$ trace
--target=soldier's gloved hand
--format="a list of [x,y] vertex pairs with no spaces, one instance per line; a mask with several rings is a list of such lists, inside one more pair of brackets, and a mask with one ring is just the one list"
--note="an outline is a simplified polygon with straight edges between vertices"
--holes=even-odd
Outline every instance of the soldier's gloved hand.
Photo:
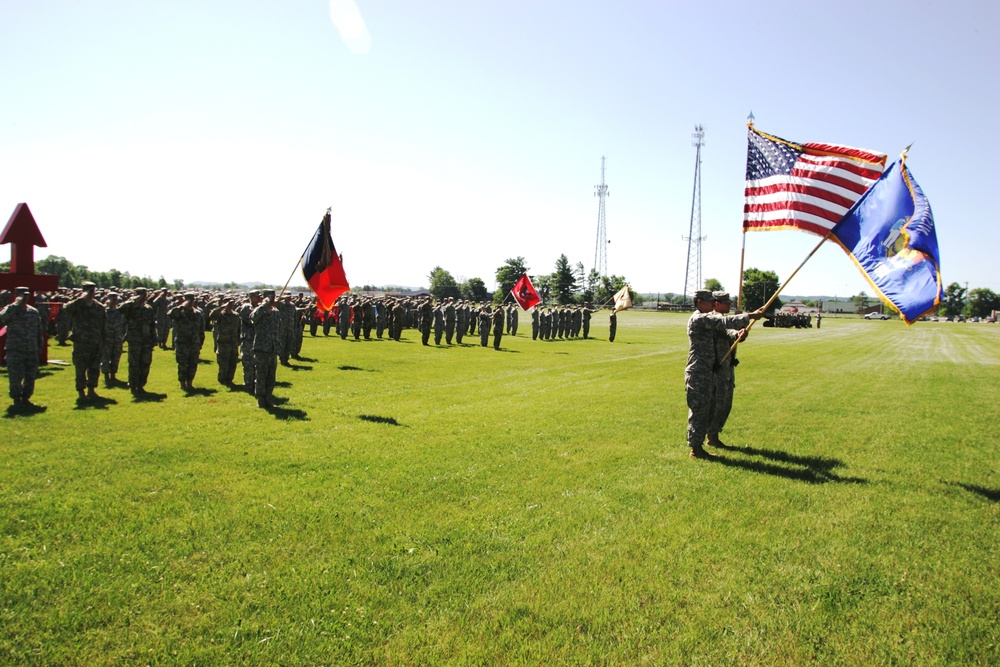
[[739,343],[747,339],[748,333],[747,329],[741,329],[738,333],[737,340]]

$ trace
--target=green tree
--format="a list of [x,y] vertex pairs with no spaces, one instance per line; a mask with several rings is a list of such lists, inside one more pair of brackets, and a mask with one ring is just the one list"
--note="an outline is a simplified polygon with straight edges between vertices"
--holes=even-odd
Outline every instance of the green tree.
[[857,311],[863,310],[867,308],[870,300],[868,296],[865,291],[861,291],[858,295],[852,296],[850,300],[854,303]]
[[568,259],[565,254],[561,254],[557,260],[555,266],[555,271],[552,275],[553,277],[555,293],[558,303],[563,304],[569,304],[573,302],[573,295],[576,290],[576,278]]
[[705,280],[704,289],[712,291],[724,291],[724,287],[720,281],[714,278],[709,278]]
[[958,316],[964,312],[966,291],[959,283],[953,282],[945,288],[944,295],[939,310],[939,315],[946,316]]
[[551,299],[554,288],[554,283],[553,274],[547,274],[542,276],[532,277],[532,281],[542,301],[545,302]]
[[1000,310],[1000,295],[987,288],[974,288],[968,292],[968,301],[965,307],[965,315],[968,317],[989,317],[994,310]]
[[433,298],[440,300],[448,297],[459,298],[460,294],[457,283],[451,273],[438,266],[433,269],[429,275],[429,279],[430,283],[429,292]]
[[527,273],[529,269],[526,265],[524,257],[518,257],[516,258],[508,258],[503,265],[497,268],[495,276],[497,287],[497,291],[494,296],[495,302],[499,297],[499,302],[503,301],[521,275]]
[[490,298],[484,281],[481,278],[475,277],[465,281],[459,286],[461,295],[465,300],[476,302],[485,302]]
[[[772,271],[766,271],[755,268],[750,268],[744,271],[743,290],[743,311],[751,311],[762,307],[772,295],[776,292],[780,285],[777,274]],[[768,312],[781,308],[782,303],[781,299],[775,299]]]

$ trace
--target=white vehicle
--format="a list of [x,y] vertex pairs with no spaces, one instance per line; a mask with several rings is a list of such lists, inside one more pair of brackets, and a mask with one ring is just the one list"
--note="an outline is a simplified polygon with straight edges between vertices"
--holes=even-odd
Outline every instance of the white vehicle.
[[875,320],[875,319],[880,320],[886,320],[890,318],[889,314],[874,312],[864,315],[864,319]]

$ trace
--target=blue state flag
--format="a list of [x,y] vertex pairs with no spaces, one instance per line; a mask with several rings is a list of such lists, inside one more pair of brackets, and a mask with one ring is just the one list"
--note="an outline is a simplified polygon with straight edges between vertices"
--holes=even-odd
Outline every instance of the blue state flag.
[[939,251],[931,208],[922,191],[906,167],[905,159],[892,164],[851,208],[831,231],[831,235],[850,255],[882,300],[896,309],[908,325],[939,307],[942,291]]

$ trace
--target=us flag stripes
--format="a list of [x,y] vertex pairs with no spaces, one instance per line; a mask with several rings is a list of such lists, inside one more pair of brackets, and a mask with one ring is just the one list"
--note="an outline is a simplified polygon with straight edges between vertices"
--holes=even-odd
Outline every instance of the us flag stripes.
[[800,144],[758,131],[751,124],[748,134],[744,219],[744,231],[767,231],[781,229],[797,229],[825,236],[883,172],[887,156],[882,153],[833,144],[805,143]]

